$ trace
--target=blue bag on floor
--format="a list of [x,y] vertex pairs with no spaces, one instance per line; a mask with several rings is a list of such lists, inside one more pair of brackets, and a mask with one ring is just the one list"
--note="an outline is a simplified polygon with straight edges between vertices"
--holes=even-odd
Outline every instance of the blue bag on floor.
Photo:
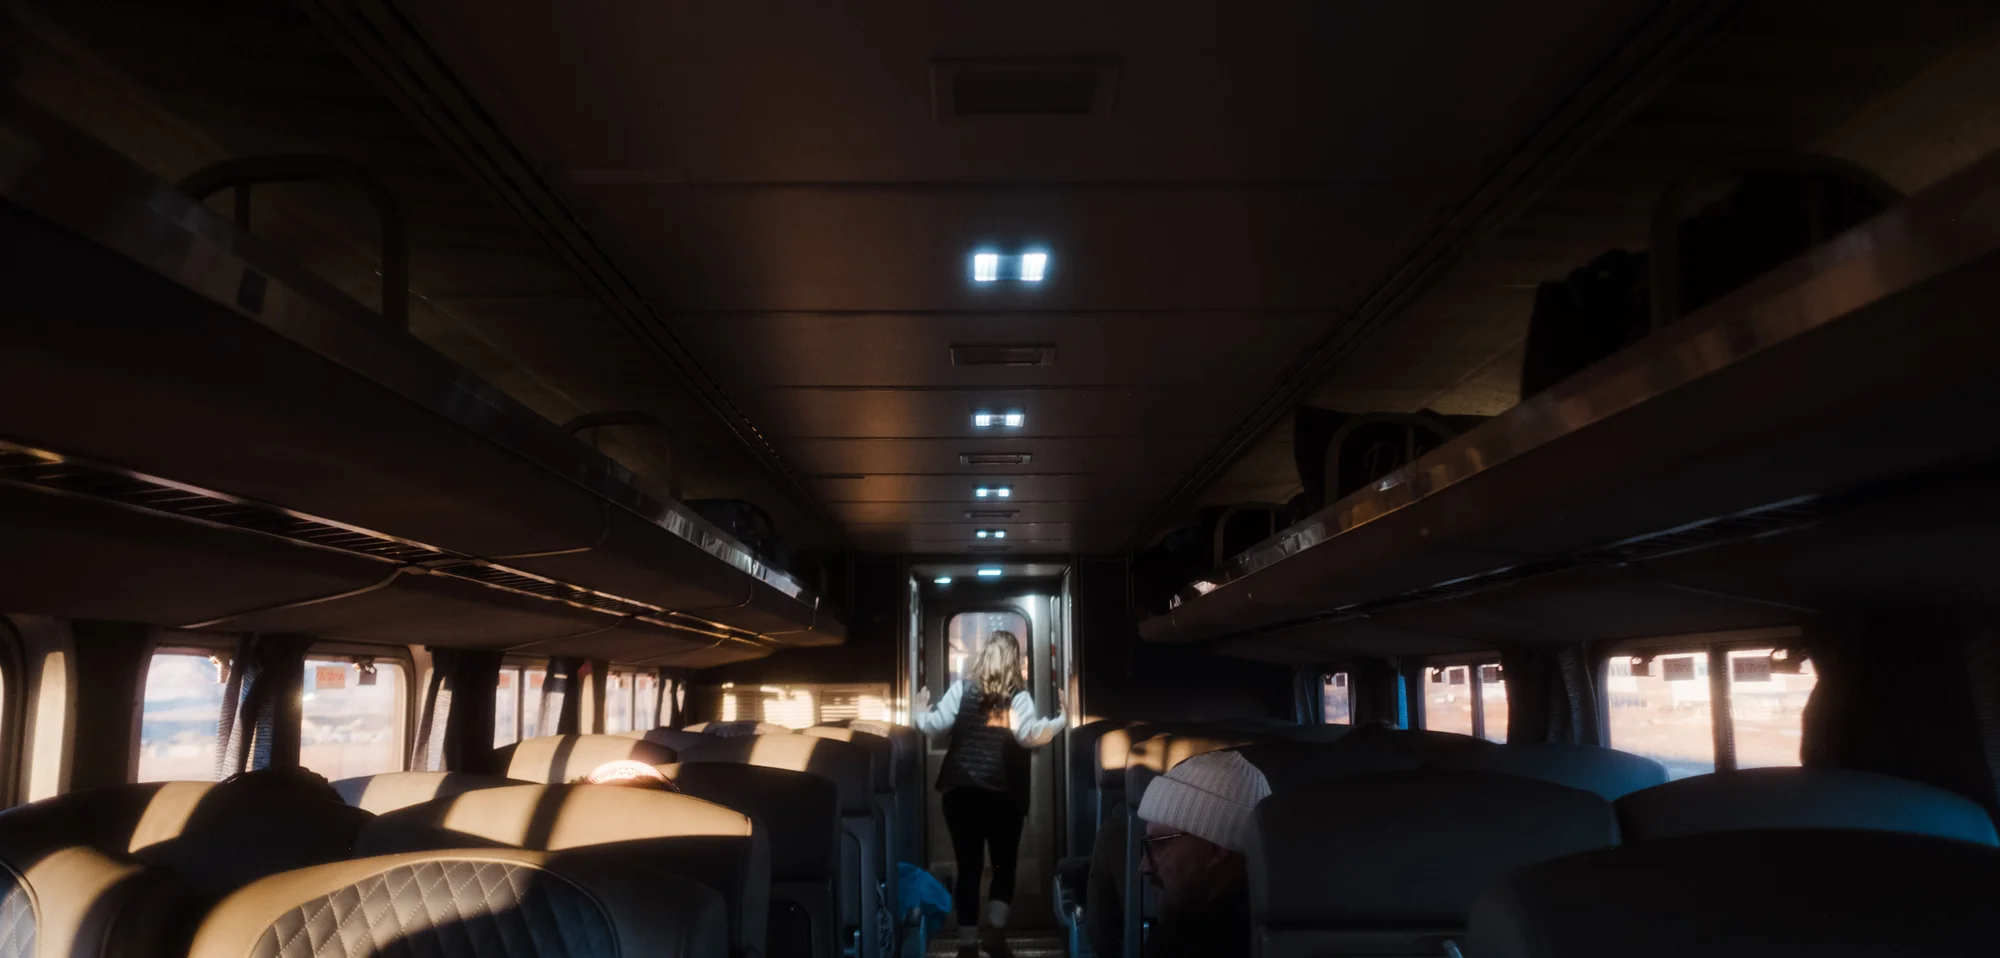
[[901,954],[907,956],[924,954],[933,930],[942,927],[952,908],[952,897],[944,885],[928,872],[910,863],[898,863],[898,914],[904,917],[905,935]]

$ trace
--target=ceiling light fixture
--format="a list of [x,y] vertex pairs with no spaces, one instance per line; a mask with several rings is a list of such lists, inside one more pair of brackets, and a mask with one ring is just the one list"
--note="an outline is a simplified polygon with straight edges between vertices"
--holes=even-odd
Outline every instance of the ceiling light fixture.
[[1003,574],[1003,570],[999,568],[981,568],[976,571],[978,576],[984,578],[995,578],[999,577]]
[[979,486],[974,489],[974,497],[982,499],[989,498],[999,498],[1003,499],[1010,498],[1013,491],[1011,486]]
[[1048,254],[1043,252],[1024,253],[1020,258],[1019,279],[1024,282],[1035,283],[1042,282],[1045,277],[1049,259]]
[[975,531],[975,537],[979,539],[992,539],[999,540],[1007,538],[1007,531],[1003,529],[979,529]]
[[1021,428],[1025,423],[1025,414],[1018,410],[1010,410],[999,413],[979,409],[972,414],[974,428],[984,429],[999,425],[1009,428]]
[[975,282],[986,283],[998,281],[1000,258],[997,253],[981,252],[973,254],[972,261],[972,277]]
[[947,585],[951,584],[953,580],[951,576],[946,575],[937,577],[933,580],[935,585]]

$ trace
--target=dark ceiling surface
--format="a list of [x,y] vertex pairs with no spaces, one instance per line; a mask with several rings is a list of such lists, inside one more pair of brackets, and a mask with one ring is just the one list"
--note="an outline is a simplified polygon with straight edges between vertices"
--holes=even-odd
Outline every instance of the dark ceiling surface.
[[[1426,2],[888,4],[411,0],[400,5],[463,83],[616,255],[692,355],[862,550],[950,554],[975,548],[974,529],[1006,527],[1013,552],[1113,552],[1129,542],[1169,490],[1236,429],[1307,349],[1324,340],[1431,220],[1512,153],[1658,6],[1643,0],[1547,0],[1502,4]],[[1091,115],[959,117],[935,108],[937,70],[961,61],[1086,63],[1115,88]],[[1046,282],[972,284],[967,257],[978,248],[1051,252]],[[1035,367],[954,367],[950,346],[971,344],[1054,345],[1054,363]],[[969,518],[974,486],[1011,483],[1011,518]],[[1021,409],[1026,427],[994,436],[972,428],[974,409]],[[989,452],[1027,453],[1021,465],[971,466],[962,457]]]

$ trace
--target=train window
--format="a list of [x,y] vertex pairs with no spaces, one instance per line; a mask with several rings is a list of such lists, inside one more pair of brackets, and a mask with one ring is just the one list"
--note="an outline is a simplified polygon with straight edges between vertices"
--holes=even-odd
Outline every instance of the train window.
[[991,634],[997,631],[1010,631],[1022,644],[1022,678],[1027,681],[1030,655],[1026,655],[1031,638],[1027,620],[1020,614],[1009,611],[962,612],[949,620],[947,634],[947,672],[950,682],[955,683],[964,677],[972,656],[976,654]]
[[824,685],[810,684],[740,686],[724,684],[715,698],[719,705],[718,714],[709,717],[721,721],[763,721],[796,729],[854,719],[891,721],[890,692],[888,684]]
[[1472,706],[1472,667],[1468,665],[1453,665],[1426,669],[1422,718],[1425,729],[1470,735],[1474,732]]
[[501,747],[538,735],[543,681],[546,675],[546,663],[510,661],[501,666],[496,684],[494,747]]
[[518,667],[502,667],[496,679],[493,747],[498,748],[517,742],[520,736],[520,690],[522,682],[522,670]]
[[1481,736],[1490,741],[1503,744],[1507,741],[1508,708],[1503,669],[1496,663],[1482,663],[1473,666],[1480,696],[1482,719],[1480,731]]
[[1714,742],[1706,650],[1663,653],[1652,657],[1616,655],[1610,659],[1607,685],[1610,744],[1616,748],[1660,761],[1675,779],[1714,771]]
[[300,764],[332,780],[404,769],[407,698],[407,678],[403,664],[392,660],[307,657],[304,667]]
[[611,733],[627,732],[633,728],[633,711],[634,673],[629,670],[612,669],[608,672],[605,683],[604,720],[604,732]]
[[1322,721],[1326,724],[1352,724],[1352,700],[1348,674],[1344,672],[1323,675],[1321,685]]
[[641,730],[649,730],[660,726],[660,687],[657,673],[650,671],[637,672],[634,678],[634,728]]
[[1817,682],[1809,660],[1778,649],[1747,649],[1729,651],[1729,700],[1736,768],[1799,766],[1803,708]]
[[214,780],[220,709],[224,697],[225,659],[212,651],[193,649],[161,649],[153,654],[147,667],[142,702],[136,781]]

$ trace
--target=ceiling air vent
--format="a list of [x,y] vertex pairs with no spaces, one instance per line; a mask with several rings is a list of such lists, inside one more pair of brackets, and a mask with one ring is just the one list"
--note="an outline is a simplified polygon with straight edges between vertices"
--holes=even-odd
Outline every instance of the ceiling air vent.
[[1115,95],[1119,71],[1114,60],[937,60],[932,63],[933,112],[935,117],[1027,116],[1082,116],[1109,112]]
[[964,453],[959,457],[963,465],[985,466],[1027,465],[1031,460],[1031,454],[1025,453]]
[[957,366],[996,366],[1019,367],[1054,365],[1057,348],[1053,345],[953,345],[951,349],[952,365]]
[[968,510],[964,514],[967,519],[976,520],[1000,520],[1011,519],[1018,515],[1018,510]]

